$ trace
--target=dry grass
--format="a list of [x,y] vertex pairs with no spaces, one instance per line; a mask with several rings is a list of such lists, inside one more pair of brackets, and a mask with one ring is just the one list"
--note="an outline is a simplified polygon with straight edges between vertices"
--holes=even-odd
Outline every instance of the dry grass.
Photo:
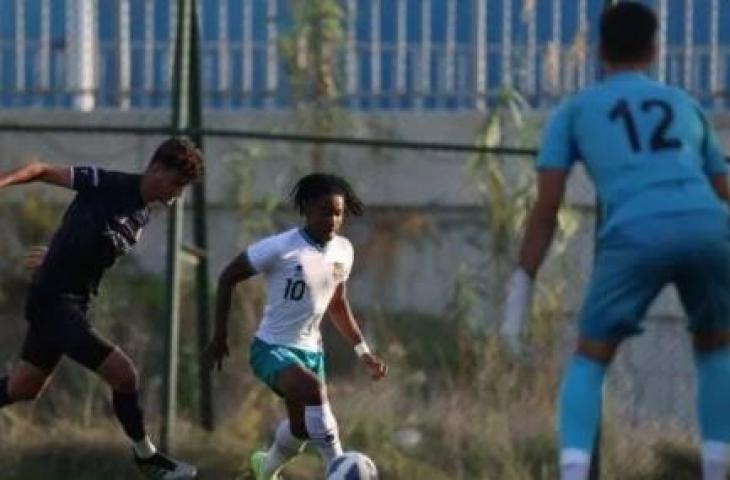
[[[517,480],[556,478],[551,399],[527,388],[515,397],[508,391],[520,382],[505,377],[501,379],[508,388],[486,388],[477,381],[467,385],[436,386],[437,380],[407,372],[396,372],[396,376],[377,386],[358,374],[354,381],[334,381],[331,394],[346,448],[364,451],[377,463],[384,479],[512,479]],[[137,478],[123,436],[111,418],[97,419],[91,427],[81,427],[77,421],[31,422],[24,420],[32,407],[18,406],[0,412],[0,469],[7,480],[98,479],[111,480]],[[255,387],[241,398],[238,410],[211,435],[183,422],[177,427],[175,453],[199,465],[202,479],[233,479],[244,465],[251,450],[267,445],[269,433],[282,411],[267,391]],[[674,434],[675,443],[661,443],[662,430],[626,431],[609,428],[605,433],[606,449],[603,459],[604,478],[639,480],[697,478],[697,464],[687,438]],[[322,466],[315,453],[311,449],[287,468],[286,479],[301,480],[322,477]],[[627,462],[627,458],[644,460]]]

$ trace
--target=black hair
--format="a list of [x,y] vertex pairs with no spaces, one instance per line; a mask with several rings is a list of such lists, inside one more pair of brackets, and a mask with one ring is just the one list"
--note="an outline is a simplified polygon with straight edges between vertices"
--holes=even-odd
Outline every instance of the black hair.
[[182,136],[175,136],[168,139],[158,146],[151,159],[150,165],[160,164],[166,169],[175,170],[179,172],[190,181],[195,181],[203,175],[204,166],[204,162],[202,153],[188,137]]
[[345,207],[347,213],[357,216],[362,215],[364,208],[364,204],[358,197],[349,183],[343,178],[336,175],[324,173],[313,173],[303,177],[296,183],[291,192],[290,196],[295,207],[303,214],[307,205],[319,198],[328,195],[342,195],[344,199]]
[[606,9],[601,16],[600,25],[600,38],[601,50],[604,60],[614,63],[625,63],[646,60],[650,59],[654,48],[655,36],[658,26],[656,15],[650,7],[634,1],[624,1]]

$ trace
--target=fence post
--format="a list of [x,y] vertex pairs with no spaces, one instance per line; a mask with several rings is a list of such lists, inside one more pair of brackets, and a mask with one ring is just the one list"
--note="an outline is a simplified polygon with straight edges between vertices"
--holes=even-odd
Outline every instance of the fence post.
[[[200,97],[198,25],[195,0],[179,0],[176,43],[173,73],[172,126],[177,131],[194,130],[193,141],[202,149],[202,136],[198,133],[202,125],[202,114]],[[168,231],[166,315],[165,372],[163,379],[162,406],[162,417],[160,441],[163,448],[169,449],[171,443],[176,416],[180,294],[180,256],[183,214],[183,200],[179,199],[170,209],[168,220]],[[198,347],[201,351],[208,339],[208,287],[206,250],[204,185],[202,181],[194,185],[194,220],[196,248],[203,253],[196,264],[196,278],[198,297]],[[210,430],[213,426],[210,371],[200,364],[200,394],[201,418],[203,426]]]

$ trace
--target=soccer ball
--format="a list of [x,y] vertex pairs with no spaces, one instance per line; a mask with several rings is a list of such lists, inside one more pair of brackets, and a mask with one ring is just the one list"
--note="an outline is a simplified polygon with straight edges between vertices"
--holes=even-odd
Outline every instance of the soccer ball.
[[326,476],[326,480],[378,480],[378,475],[377,470],[372,460],[362,453],[356,452],[346,452],[342,455],[337,457],[331,461],[327,469]]

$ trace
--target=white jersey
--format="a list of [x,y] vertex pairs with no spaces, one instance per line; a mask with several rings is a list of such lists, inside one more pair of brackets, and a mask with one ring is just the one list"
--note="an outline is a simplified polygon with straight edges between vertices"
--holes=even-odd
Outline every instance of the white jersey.
[[266,343],[294,347],[312,351],[321,351],[321,341],[320,324],[337,286],[349,277],[353,261],[353,249],[351,243],[343,236],[336,236],[323,247],[313,242],[303,230],[296,228],[261,240],[248,247],[246,253],[253,268],[264,276],[266,284],[266,302],[263,319],[255,335]]

